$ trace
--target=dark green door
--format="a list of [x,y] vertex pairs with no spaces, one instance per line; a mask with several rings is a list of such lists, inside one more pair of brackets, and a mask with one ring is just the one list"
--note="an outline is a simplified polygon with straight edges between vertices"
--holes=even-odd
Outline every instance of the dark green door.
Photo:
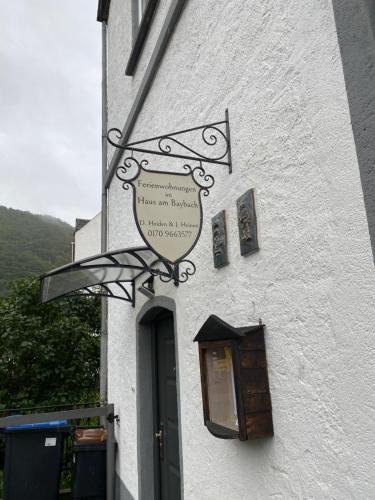
[[160,500],[181,500],[179,444],[176,374],[176,365],[173,316],[169,314],[157,320],[155,326],[156,387],[155,410],[156,417],[155,422],[156,430],[155,434],[156,454],[156,483]]

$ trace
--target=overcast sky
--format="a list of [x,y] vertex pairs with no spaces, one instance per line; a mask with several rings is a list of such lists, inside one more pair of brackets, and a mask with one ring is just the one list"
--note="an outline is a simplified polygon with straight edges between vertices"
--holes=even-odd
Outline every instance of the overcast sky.
[[96,20],[97,0],[13,0],[2,2],[2,24],[0,39],[0,205],[58,217],[72,224],[76,218],[91,218],[100,211],[101,156],[100,148],[101,104],[101,25]]

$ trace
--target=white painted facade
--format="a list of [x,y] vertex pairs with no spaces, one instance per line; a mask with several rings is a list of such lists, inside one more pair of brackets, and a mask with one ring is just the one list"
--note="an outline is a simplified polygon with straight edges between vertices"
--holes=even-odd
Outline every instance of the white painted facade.
[[101,213],[99,213],[80,229],[75,232],[74,237],[74,244],[75,248],[74,255],[74,260],[78,260],[98,254],[101,252]]
[[[375,497],[375,394],[375,275],[369,234],[332,3],[327,0],[280,0],[212,1],[188,0],[130,138],[136,140],[223,119],[225,108],[229,108],[232,145],[233,174],[229,175],[225,167],[206,167],[217,182],[203,202],[204,216],[202,235],[190,257],[196,264],[198,272],[179,288],[156,281],[156,294],[171,297],[176,303],[179,395],[183,490],[184,500],[344,499],[369,500]],[[192,338],[211,313],[238,327],[257,323],[260,317],[266,325],[266,344],[275,433],[273,438],[246,442],[216,439],[203,425],[198,349]],[[117,473],[133,499],[139,498],[137,432],[136,315],[148,299],[137,293],[135,309],[121,301],[108,301],[108,401],[113,402],[121,420],[115,431],[118,442]],[[124,70],[131,47],[131,0],[111,0],[108,23],[108,127],[123,128],[172,0],[160,1],[134,77],[125,77]],[[132,190],[124,191],[119,180],[114,177],[108,192],[108,250],[143,245],[133,219]],[[235,200],[249,188],[255,189],[260,251],[245,258],[240,255]],[[230,265],[218,270],[213,268],[211,218],[222,209],[226,209]],[[155,165],[167,167],[170,160],[155,160]],[[78,238],[91,228],[87,225],[77,233]],[[109,163],[114,150],[109,149]]]

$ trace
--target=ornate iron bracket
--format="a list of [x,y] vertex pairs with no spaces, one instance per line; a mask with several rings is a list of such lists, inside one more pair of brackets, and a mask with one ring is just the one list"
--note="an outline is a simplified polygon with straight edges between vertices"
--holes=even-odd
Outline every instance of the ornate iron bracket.
[[[229,125],[229,114],[227,109],[225,112],[225,120],[166,134],[148,139],[125,144],[121,144],[122,134],[121,129],[112,128],[108,131],[107,138],[108,142],[116,148],[128,151],[145,153],[150,154],[177,158],[227,166],[230,174],[232,171],[230,132]],[[193,133],[199,131],[201,134],[201,140],[206,147],[205,149],[211,148],[209,154],[195,150],[184,142],[180,136]],[[118,142],[115,142],[111,137],[111,133],[115,136]]]
[[179,286],[179,284],[187,282],[190,276],[194,275],[196,271],[196,266],[191,260],[185,259],[178,262],[173,267],[165,263],[164,264],[167,272],[161,272],[160,269],[152,270],[151,273],[159,277],[160,281],[164,283],[168,283],[173,281],[174,286]]
[[[143,160],[139,161],[132,157],[126,157],[123,165],[118,166],[116,172],[116,176],[122,183],[122,187],[126,192],[130,186],[134,187],[133,181],[139,177],[141,170],[153,172],[147,168],[148,164],[148,160]],[[188,164],[183,165],[183,169],[190,173],[198,186],[204,197],[209,196],[209,191],[214,185],[215,181],[213,176],[206,173],[200,162],[199,166],[193,168]],[[180,176],[185,174],[176,174]]]

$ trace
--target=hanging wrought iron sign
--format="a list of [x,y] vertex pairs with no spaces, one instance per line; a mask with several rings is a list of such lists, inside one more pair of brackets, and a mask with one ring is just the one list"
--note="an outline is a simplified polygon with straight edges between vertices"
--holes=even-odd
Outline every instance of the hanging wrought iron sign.
[[[110,144],[131,153],[117,169],[116,175],[125,190],[133,189],[133,206],[135,222],[141,236],[149,248],[163,261],[173,266],[174,271],[169,278],[176,283],[186,281],[195,271],[195,264],[186,258],[198,242],[202,227],[203,214],[201,196],[208,196],[210,188],[214,185],[214,177],[205,171],[203,163],[222,165],[227,166],[231,174],[231,158],[228,111],[226,111],[225,120],[148,139],[127,144],[121,144],[122,132],[118,129],[110,129],[107,138]],[[133,153],[143,153],[181,159],[189,162],[183,164],[181,172],[148,169],[148,159],[137,160]],[[196,133],[200,133],[200,140],[203,144],[204,151],[198,151],[199,147],[195,149],[185,141],[197,142]],[[113,133],[119,142],[111,139]],[[183,270],[179,268],[181,264],[186,264]],[[159,276],[163,281],[167,281],[164,276]]]

